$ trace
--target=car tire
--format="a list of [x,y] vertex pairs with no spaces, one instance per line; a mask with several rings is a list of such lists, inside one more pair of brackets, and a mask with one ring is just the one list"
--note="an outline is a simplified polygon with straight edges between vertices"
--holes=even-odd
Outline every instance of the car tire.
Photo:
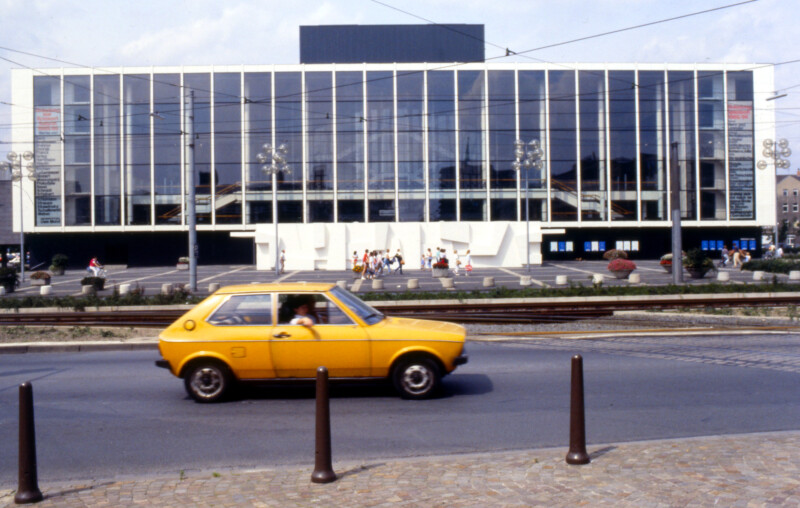
[[197,402],[202,403],[206,403],[217,402],[224,399],[231,390],[233,382],[233,378],[228,367],[219,362],[213,361],[203,361],[192,364],[188,369],[184,378],[184,382],[187,393]]
[[439,389],[441,377],[438,365],[431,358],[418,357],[416,358],[404,359],[397,363],[392,372],[392,378],[395,388],[402,397],[408,399],[423,399],[428,398],[435,394]]

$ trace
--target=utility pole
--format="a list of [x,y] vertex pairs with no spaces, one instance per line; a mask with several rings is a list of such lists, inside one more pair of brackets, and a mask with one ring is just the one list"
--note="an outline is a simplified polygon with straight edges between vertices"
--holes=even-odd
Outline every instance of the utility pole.
[[671,145],[670,162],[671,207],[672,229],[672,266],[673,284],[683,284],[681,220],[680,201],[680,180],[678,160],[678,143],[674,141]]
[[192,90],[188,95],[185,113],[186,117],[185,121],[186,149],[186,168],[187,172],[186,177],[187,196],[186,211],[187,215],[188,235],[189,279],[189,285],[192,293],[197,292],[197,249],[196,222],[196,193],[194,177],[195,173],[194,162],[194,150],[195,146],[193,122],[194,118],[194,91]]

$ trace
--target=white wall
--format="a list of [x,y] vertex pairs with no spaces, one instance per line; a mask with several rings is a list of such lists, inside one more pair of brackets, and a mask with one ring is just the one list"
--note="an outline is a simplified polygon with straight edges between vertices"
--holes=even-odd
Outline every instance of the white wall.
[[[449,223],[434,223],[313,224],[291,224],[279,225],[279,237],[280,249],[286,249],[286,270],[345,270],[352,267],[351,260],[355,250],[361,258],[365,250],[389,250],[393,255],[399,248],[408,268],[419,268],[421,254],[429,248],[435,253],[437,247],[444,248],[451,259],[454,249],[462,256],[470,249],[474,266],[497,266],[512,267],[525,265],[526,247],[525,225],[511,222],[491,222]],[[275,268],[275,234],[274,225],[258,225],[254,234],[257,257],[256,262],[258,270],[270,270]],[[543,234],[564,234],[562,229],[542,229],[539,223],[530,223],[530,263],[542,264],[541,247]],[[235,236],[246,236],[242,232]]]

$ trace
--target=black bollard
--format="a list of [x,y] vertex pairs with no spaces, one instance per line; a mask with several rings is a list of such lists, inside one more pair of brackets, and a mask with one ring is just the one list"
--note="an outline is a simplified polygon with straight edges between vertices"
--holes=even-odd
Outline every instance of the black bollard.
[[334,481],[338,478],[332,468],[331,440],[330,425],[329,396],[328,371],[326,367],[319,367],[317,370],[316,389],[316,438],[315,461],[315,469],[311,477],[311,481],[315,483],[329,483]]
[[16,504],[36,503],[42,500],[43,496],[38,486],[37,462],[36,458],[34,414],[32,387],[31,382],[24,382],[19,387],[19,455],[18,459],[19,471],[18,489],[14,499]]
[[570,421],[570,442],[569,449],[566,459],[566,463],[574,465],[581,465],[590,463],[590,458],[586,450],[584,401],[583,380],[582,357],[576,354],[572,359],[571,388]]

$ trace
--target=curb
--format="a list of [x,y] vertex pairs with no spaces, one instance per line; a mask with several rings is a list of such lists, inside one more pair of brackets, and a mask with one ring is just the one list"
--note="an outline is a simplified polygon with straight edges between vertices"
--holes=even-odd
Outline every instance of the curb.
[[115,342],[93,343],[82,342],[74,343],[60,343],[32,343],[0,344],[0,354],[48,353],[83,352],[124,351],[142,351],[151,350],[156,351],[158,348],[158,342],[131,342],[127,343]]

